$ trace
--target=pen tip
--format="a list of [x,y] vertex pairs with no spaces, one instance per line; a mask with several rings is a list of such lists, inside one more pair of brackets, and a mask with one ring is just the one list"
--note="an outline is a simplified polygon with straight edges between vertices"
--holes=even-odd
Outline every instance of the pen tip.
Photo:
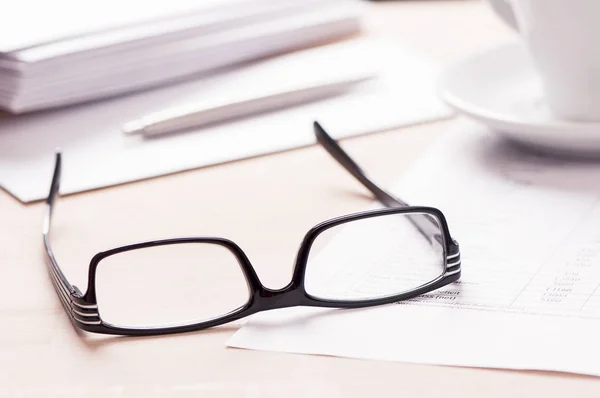
[[138,120],[134,121],[128,122],[123,125],[122,130],[125,135],[133,135],[139,133],[143,131],[145,126],[141,121]]

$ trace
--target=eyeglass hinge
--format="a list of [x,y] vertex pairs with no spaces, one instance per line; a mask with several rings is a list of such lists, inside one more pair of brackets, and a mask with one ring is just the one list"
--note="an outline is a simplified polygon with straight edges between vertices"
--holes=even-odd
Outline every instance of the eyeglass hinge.
[[78,287],[74,285],[72,285],[72,289],[73,288],[75,292],[74,293],[77,298],[83,298],[83,294],[82,293]]

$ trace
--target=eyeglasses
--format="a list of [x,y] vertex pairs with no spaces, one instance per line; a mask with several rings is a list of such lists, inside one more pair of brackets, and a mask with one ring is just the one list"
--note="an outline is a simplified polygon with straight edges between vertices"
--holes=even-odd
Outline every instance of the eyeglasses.
[[318,141],[328,153],[370,191],[386,208],[355,213],[324,221],[307,232],[299,249],[291,282],[285,288],[274,290],[263,286],[245,253],[232,241],[217,237],[190,237],[151,241],[124,246],[97,253],[90,261],[87,291],[84,295],[76,286],[70,284],[58,265],[51,248],[50,233],[52,210],[59,188],[61,168],[61,154],[57,153],[53,177],[47,201],[43,230],[43,237],[52,282],[68,315],[75,326],[86,331],[107,334],[136,335],[153,335],[201,330],[230,322],[261,311],[296,306],[343,308],[357,308],[382,305],[409,299],[442,287],[460,278],[461,264],[458,243],[452,239],[443,212],[433,207],[411,207],[374,184],[316,121],[313,128]]

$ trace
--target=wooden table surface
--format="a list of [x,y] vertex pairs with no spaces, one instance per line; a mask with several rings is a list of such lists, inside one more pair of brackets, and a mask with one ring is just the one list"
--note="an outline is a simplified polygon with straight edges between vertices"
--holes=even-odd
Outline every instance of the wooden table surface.
[[[470,397],[489,396],[600,396],[600,378],[554,373],[458,368],[251,351],[225,348],[224,344],[240,323],[209,331],[159,337],[134,338],[108,337],[76,333],[61,308],[46,271],[41,238],[42,204],[22,205],[5,192],[0,193],[0,397],[76,396],[99,397],[208,396],[225,397],[304,396],[334,396],[353,397],[376,396]],[[229,237],[245,249],[265,285],[277,288],[287,283],[301,238],[311,226],[327,218],[363,209],[371,204],[371,197],[318,146],[271,155],[61,198],[55,214],[54,236],[55,252],[71,282],[84,287],[90,256],[101,250],[138,241],[176,236],[213,235]],[[471,52],[513,39],[512,33],[497,20],[484,2],[467,0],[419,1],[378,3],[364,16],[365,34],[388,37],[446,65]],[[454,119],[344,140],[343,145],[382,185],[392,182],[436,137],[453,126]]]

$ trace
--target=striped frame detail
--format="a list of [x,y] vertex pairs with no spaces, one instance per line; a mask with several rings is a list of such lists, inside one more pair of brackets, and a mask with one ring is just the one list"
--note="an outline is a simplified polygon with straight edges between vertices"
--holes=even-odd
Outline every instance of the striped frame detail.
[[57,292],[63,306],[72,320],[79,323],[87,325],[99,325],[102,323],[99,316],[97,305],[92,305],[85,303],[82,298],[76,296],[74,291],[70,291],[68,287],[64,284],[59,276],[57,271],[53,264],[49,264],[49,273],[51,277],[51,280]]
[[455,253],[447,256],[446,259],[446,276],[453,275],[461,272],[461,262],[460,253],[459,251]]

